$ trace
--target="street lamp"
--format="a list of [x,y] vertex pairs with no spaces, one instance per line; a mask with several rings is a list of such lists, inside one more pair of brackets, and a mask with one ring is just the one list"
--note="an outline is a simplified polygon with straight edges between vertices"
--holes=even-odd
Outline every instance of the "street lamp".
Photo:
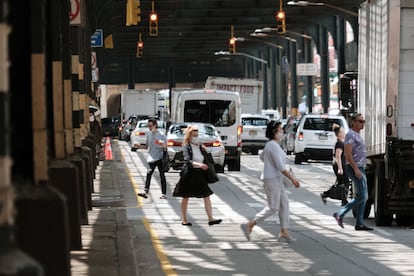
[[286,3],[288,4],[286,5],[299,6],[303,7],[312,6],[316,6],[320,7],[321,6],[325,6],[330,8],[341,12],[342,13],[353,16],[354,17],[358,17],[358,13],[353,12],[344,8],[332,5],[327,3],[319,2],[300,1],[290,1]]
[[258,42],[265,44],[272,47],[283,49],[283,47],[281,45],[272,43],[267,41],[255,39],[250,39],[242,37],[235,37],[236,41],[245,42],[245,41]]
[[[268,37],[270,32],[276,32],[277,30],[277,28],[267,27],[266,27],[259,29],[255,29],[255,31],[254,32],[250,34],[250,36],[257,37]],[[285,32],[298,36],[300,36],[307,39],[312,39],[312,37],[308,35],[292,31],[288,30]],[[283,37],[285,36],[281,36],[279,37]]]
[[254,60],[262,63],[266,65],[269,63],[267,61],[256,57],[245,53],[238,52],[234,53],[230,53],[229,51],[217,51],[219,52],[215,52],[214,55],[235,56],[243,56]]

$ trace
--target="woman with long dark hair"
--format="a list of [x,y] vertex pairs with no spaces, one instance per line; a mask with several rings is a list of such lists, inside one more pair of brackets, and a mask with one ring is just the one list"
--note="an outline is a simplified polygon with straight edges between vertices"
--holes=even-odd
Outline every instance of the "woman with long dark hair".
[[266,130],[266,136],[269,140],[266,145],[261,154],[260,159],[264,162],[263,177],[264,184],[263,185],[267,200],[267,206],[263,208],[260,212],[256,214],[253,220],[241,225],[243,231],[248,240],[250,239],[250,235],[254,226],[256,225],[277,212],[280,220],[280,231],[277,239],[282,242],[291,242],[295,239],[291,237],[288,231],[289,225],[289,204],[284,178],[287,177],[296,188],[300,188],[300,183],[290,171],[286,167],[286,161],[287,157],[280,145],[284,132],[281,125],[281,122],[272,121],[268,123]]

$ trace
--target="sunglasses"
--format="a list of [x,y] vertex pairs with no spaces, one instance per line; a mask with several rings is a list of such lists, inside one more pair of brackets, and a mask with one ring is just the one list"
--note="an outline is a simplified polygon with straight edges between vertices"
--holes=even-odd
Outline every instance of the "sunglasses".
[[359,123],[364,124],[367,122],[364,120],[357,120]]

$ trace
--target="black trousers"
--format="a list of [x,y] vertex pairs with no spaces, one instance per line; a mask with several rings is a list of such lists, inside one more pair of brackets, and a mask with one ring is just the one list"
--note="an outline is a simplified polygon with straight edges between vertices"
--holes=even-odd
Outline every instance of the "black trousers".
[[147,172],[145,187],[145,192],[147,193],[149,192],[152,175],[156,167],[157,167],[160,175],[161,183],[162,194],[166,194],[166,180],[164,172],[162,166],[162,159],[152,163],[148,163],[149,167],[149,168]]

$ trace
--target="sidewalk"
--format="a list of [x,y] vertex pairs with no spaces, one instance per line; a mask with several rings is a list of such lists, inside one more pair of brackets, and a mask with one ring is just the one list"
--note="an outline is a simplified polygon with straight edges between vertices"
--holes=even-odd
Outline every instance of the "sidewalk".
[[124,206],[124,199],[121,193],[120,180],[120,173],[124,170],[115,159],[118,150],[117,145],[112,144],[112,149],[114,153],[114,160],[105,160],[100,162],[96,170],[96,179],[94,179],[94,193],[92,193],[92,210],[88,211],[89,224],[81,226],[82,243],[83,247],[82,250],[71,251],[71,272],[73,276],[81,276],[85,275],[92,276],[133,276],[138,275],[137,271],[136,258],[133,243],[133,226],[129,224]]

